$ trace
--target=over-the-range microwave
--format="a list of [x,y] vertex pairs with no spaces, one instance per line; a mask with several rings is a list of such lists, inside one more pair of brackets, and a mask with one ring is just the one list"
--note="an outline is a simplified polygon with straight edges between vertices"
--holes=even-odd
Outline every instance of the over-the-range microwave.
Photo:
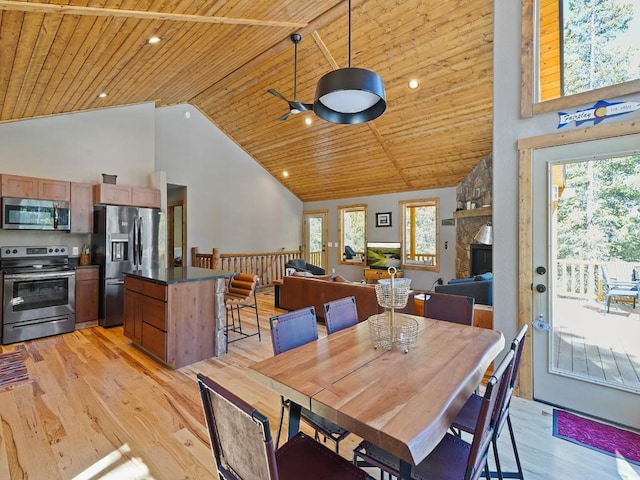
[[70,205],[68,201],[63,201],[2,197],[2,229],[9,229],[38,230],[55,230],[66,231],[70,230]]

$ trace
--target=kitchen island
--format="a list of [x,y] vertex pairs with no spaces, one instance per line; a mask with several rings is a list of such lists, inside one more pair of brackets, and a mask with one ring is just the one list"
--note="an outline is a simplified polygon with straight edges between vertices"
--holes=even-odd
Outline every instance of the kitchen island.
[[224,298],[225,278],[232,277],[234,273],[194,267],[178,267],[174,268],[146,269],[125,273],[124,314],[124,334],[136,345],[171,368],[180,368],[204,359],[220,355],[225,352],[225,315]]

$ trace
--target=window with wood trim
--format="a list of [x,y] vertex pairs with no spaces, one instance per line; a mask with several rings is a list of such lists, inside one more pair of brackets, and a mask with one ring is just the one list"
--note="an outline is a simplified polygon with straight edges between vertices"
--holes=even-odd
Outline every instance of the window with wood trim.
[[603,0],[588,2],[573,0],[523,0],[523,60],[522,69],[523,79],[522,112],[525,117],[626,94],[640,92],[640,44],[637,33],[640,29],[640,0]]
[[402,240],[402,268],[439,271],[439,198],[434,198],[427,199],[406,201],[400,201]]
[[[339,245],[339,253],[340,263],[354,265],[365,265],[365,248],[367,241],[367,224],[366,220],[367,212],[367,206],[363,204],[361,205],[338,206],[338,230],[340,242]],[[353,254],[346,254],[347,248],[348,246]]]

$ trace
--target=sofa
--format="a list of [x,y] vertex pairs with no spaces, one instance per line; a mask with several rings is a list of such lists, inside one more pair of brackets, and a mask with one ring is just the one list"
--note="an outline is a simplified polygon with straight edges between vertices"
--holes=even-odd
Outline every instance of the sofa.
[[326,273],[324,268],[311,264],[307,262],[303,259],[291,259],[285,264],[285,268],[289,268],[293,269],[298,272],[303,272],[310,273],[314,275],[323,275]]
[[[372,315],[382,312],[386,310],[378,305],[374,285],[349,282],[337,275],[327,275],[323,276],[285,276],[279,286],[279,307],[288,310],[295,310],[311,306],[315,307],[317,317],[324,318],[324,303],[350,296],[355,296],[359,322],[363,321]],[[411,291],[406,307],[395,311],[414,314],[414,295]]]
[[488,272],[471,278],[459,279],[454,279],[450,281],[445,285],[439,285],[435,286],[434,291],[438,293],[461,295],[469,296],[474,298],[476,304],[493,305],[492,273]]

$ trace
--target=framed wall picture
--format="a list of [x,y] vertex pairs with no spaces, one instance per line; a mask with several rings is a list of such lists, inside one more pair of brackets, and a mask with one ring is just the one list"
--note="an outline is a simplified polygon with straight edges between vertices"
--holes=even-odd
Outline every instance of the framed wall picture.
[[391,227],[392,223],[391,219],[392,213],[390,212],[386,212],[382,213],[376,213],[376,227]]

